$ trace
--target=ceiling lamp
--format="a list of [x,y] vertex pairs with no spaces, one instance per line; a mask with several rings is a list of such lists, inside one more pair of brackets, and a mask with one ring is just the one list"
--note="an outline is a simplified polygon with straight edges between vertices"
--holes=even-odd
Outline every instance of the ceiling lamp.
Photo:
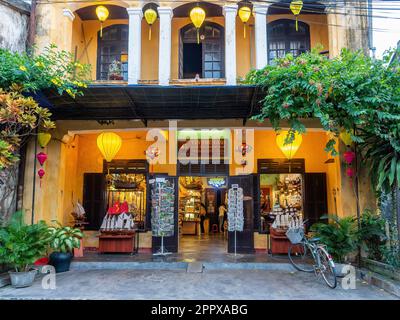
[[297,1],[292,1],[290,4],[290,9],[295,16],[296,18],[296,31],[298,31],[298,16],[300,13],[303,6],[303,1],[299,0],[295,0]]
[[287,159],[292,159],[299,148],[302,142],[302,135],[298,133],[294,133],[295,137],[293,141],[289,144],[285,144],[285,142],[286,138],[289,133],[288,131],[281,131],[276,137],[276,141],[277,145],[281,150]]
[[196,7],[194,7],[190,12],[190,18],[197,30],[197,42],[199,45],[200,39],[199,34],[199,30],[205,20],[206,14],[204,10],[198,6]]
[[244,38],[246,38],[246,24],[250,18],[251,14],[251,10],[249,7],[245,6],[244,6],[240,8],[238,12],[239,17],[243,23],[244,25]]
[[105,6],[101,6],[101,5],[96,7],[96,14],[101,24],[100,37],[102,37],[103,23],[104,22],[106,21],[109,16],[109,11]]
[[145,19],[149,26],[149,40],[151,40],[151,27],[156,20],[157,18],[157,12],[154,10],[150,8],[148,8],[144,13],[144,15]]
[[115,133],[111,132],[102,132],[97,138],[97,145],[103,156],[106,160],[107,162],[111,162],[119,151],[122,144],[122,140],[120,136]]

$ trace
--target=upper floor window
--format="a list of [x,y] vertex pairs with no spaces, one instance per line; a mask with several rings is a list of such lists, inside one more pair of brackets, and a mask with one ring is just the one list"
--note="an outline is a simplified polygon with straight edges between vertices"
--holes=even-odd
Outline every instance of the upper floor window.
[[310,50],[310,34],[309,27],[305,22],[298,21],[298,31],[296,31],[295,20],[281,19],[269,23],[267,27],[268,33],[267,41],[268,43],[268,62],[271,63],[276,58],[280,58],[284,56],[288,53],[291,53],[295,56]]
[[103,37],[98,36],[98,48],[97,71],[97,80],[122,80],[127,81],[128,77],[128,34],[129,30],[128,25],[113,25],[103,29]]

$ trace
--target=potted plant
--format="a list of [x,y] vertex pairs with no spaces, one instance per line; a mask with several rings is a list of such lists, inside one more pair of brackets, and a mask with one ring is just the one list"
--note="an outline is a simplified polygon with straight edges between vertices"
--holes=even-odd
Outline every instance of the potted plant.
[[54,266],[57,273],[69,271],[71,261],[73,257],[72,253],[74,248],[80,248],[80,240],[83,236],[83,232],[79,229],[66,226],[62,226],[59,222],[55,227],[49,227],[49,231],[51,235],[50,247],[54,250],[50,255],[50,264]]
[[28,225],[24,223],[22,212],[16,212],[11,218],[10,222],[5,226],[0,228],[0,262],[13,267],[16,271],[9,271],[12,287],[19,288],[31,286],[35,278],[37,270],[31,268],[35,261],[45,255],[49,246],[50,238],[48,227],[45,222],[41,221],[36,224]]
[[319,238],[322,244],[326,245],[328,251],[332,256],[335,262],[338,264],[336,269],[338,277],[343,275],[341,271],[344,264],[348,262],[350,254],[356,251],[358,247],[358,233],[356,220],[352,216],[340,218],[336,215],[325,215],[320,218],[323,219],[329,219],[330,223],[316,223],[311,226],[311,231],[314,232],[315,236]]
[[121,62],[115,60],[110,64],[109,69],[109,79],[112,80],[123,80],[123,77],[121,73]]

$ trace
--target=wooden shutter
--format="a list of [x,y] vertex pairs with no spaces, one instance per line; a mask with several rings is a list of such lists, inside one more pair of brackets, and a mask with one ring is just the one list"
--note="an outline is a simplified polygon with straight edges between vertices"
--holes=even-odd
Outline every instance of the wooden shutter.
[[309,220],[308,226],[311,226],[313,223],[320,222],[320,217],[323,215],[328,213],[327,196],[327,190],[326,173],[305,173],[305,183],[305,197],[304,218]]
[[103,219],[106,212],[105,203],[105,178],[104,174],[100,173],[84,173],[83,196],[83,206],[86,212],[88,225],[84,226],[86,230],[99,230]]

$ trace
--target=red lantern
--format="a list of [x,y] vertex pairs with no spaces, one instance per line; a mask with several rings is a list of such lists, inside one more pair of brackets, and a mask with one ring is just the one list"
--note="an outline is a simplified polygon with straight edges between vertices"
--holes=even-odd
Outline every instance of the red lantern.
[[350,178],[352,178],[354,176],[354,172],[355,173],[353,168],[352,167],[348,167],[346,170],[346,175]]
[[40,170],[39,168],[38,175],[40,179],[40,188],[41,186],[42,179],[45,174],[45,172],[43,168],[41,168]]
[[355,153],[352,151],[345,151],[343,155],[344,159],[347,164],[347,165],[351,165],[351,164],[355,158]]
[[41,166],[43,166],[43,165],[47,159],[47,154],[43,152],[41,152],[37,154],[37,158]]

